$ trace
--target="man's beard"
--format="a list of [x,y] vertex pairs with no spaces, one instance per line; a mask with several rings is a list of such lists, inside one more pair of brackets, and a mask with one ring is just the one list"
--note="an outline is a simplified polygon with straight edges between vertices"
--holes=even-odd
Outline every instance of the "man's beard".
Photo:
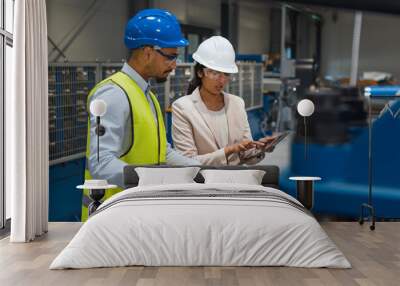
[[167,81],[168,76],[166,77],[156,77],[155,79],[157,84],[158,83],[163,83]]
[[163,82],[167,81],[169,74],[174,70],[172,69],[168,70],[163,74],[167,74],[163,77],[156,77],[155,79],[157,83],[165,83]]

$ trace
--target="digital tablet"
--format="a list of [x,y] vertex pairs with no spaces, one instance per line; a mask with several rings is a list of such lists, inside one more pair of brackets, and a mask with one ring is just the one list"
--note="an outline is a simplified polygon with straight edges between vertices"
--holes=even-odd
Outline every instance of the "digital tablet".
[[291,133],[290,131],[286,131],[281,133],[280,132],[277,136],[276,134],[276,138],[266,146],[264,147],[267,149],[273,147],[274,147],[278,144]]

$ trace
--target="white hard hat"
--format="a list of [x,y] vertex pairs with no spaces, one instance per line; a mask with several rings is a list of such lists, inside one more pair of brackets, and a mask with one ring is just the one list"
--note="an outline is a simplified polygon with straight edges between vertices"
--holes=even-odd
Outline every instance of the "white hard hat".
[[193,59],[197,62],[211,69],[222,72],[227,73],[238,73],[238,68],[235,62],[235,52],[233,47],[231,43],[225,38],[221,36],[213,36],[206,40],[201,43],[196,51],[193,55]]

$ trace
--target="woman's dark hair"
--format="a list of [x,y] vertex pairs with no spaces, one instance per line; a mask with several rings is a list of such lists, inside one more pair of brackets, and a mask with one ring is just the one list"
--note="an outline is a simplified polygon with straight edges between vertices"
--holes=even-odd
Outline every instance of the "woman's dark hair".
[[197,87],[201,87],[202,82],[201,79],[198,74],[201,71],[205,68],[204,66],[198,63],[196,63],[194,67],[194,73],[193,77],[189,83],[188,89],[186,94],[188,95],[192,93]]

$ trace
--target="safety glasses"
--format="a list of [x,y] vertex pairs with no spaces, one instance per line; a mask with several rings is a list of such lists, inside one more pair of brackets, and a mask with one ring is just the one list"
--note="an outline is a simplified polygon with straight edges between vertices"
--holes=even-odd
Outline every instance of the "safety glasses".
[[221,79],[228,80],[230,79],[230,75],[229,73],[225,73],[213,70],[208,68],[204,68],[204,72],[205,76],[209,78],[214,80]]
[[162,56],[166,58],[169,62],[173,62],[177,60],[178,56],[178,54],[167,54],[163,52],[160,48],[156,47],[154,47],[154,50]]

